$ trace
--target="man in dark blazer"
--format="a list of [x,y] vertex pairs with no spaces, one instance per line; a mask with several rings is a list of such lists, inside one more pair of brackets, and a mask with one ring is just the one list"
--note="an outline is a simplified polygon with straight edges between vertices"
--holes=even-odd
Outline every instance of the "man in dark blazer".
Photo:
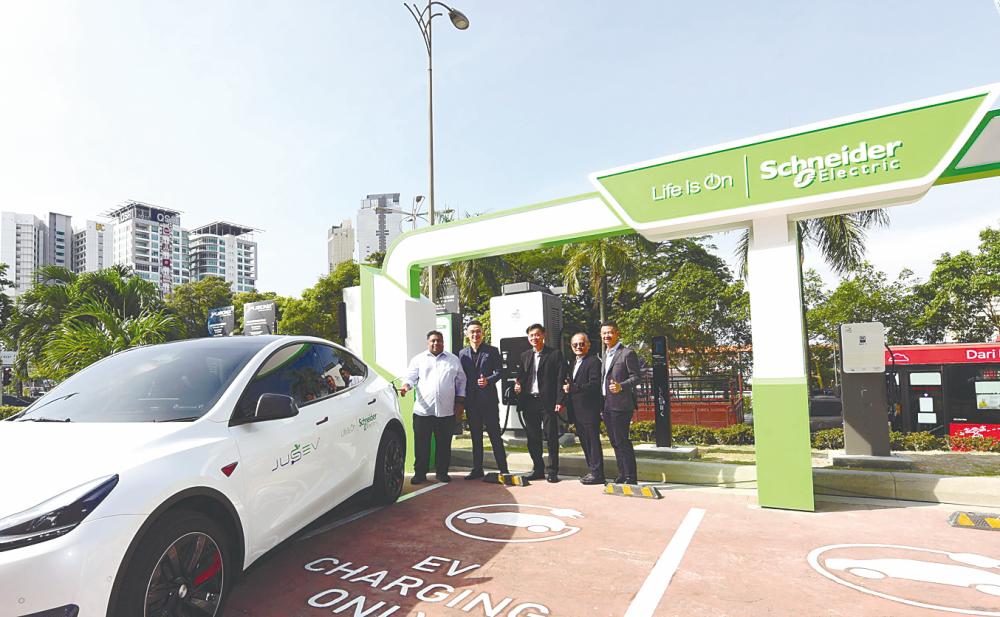
[[[533,324],[526,329],[531,347],[522,354],[518,366],[515,392],[519,397],[519,408],[522,412],[529,449],[534,468],[529,480],[546,479],[550,482],[558,482],[559,423],[556,413],[563,410],[563,388],[565,365],[561,351],[545,346],[545,328],[540,324]],[[544,464],[542,456],[542,441],[543,435],[548,448],[548,466]]]
[[496,384],[501,378],[501,355],[497,348],[483,343],[484,334],[481,322],[473,319],[466,327],[466,335],[470,344],[459,352],[459,359],[466,375],[466,388],[465,409],[471,434],[473,455],[473,469],[464,479],[471,480],[484,477],[483,463],[484,459],[483,434],[484,426],[489,437],[497,467],[502,474],[509,473],[499,420],[499,404]]
[[600,332],[606,351],[602,366],[603,379],[602,384],[602,392],[605,396],[602,417],[604,421],[611,444],[615,452],[618,469],[617,483],[637,484],[637,473],[635,456],[629,433],[630,423],[636,408],[635,388],[640,380],[640,370],[638,358],[634,351],[620,343],[618,326],[612,321],[603,322]]
[[589,473],[579,480],[584,484],[603,484],[605,480],[604,474],[603,453],[600,438],[601,413],[603,409],[601,362],[599,358],[589,355],[591,344],[587,334],[580,332],[572,337],[571,346],[575,359],[570,361],[563,390],[566,395],[566,401],[575,420],[576,431],[582,445]]

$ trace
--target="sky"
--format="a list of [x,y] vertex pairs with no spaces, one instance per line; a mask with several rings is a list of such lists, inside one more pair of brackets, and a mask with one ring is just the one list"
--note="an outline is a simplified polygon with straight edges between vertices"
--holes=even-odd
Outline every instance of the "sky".
[[[130,198],[181,211],[185,228],[221,219],[261,228],[258,288],[296,296],[326,272],[326,229],[353,215],[368,193],[399,192],[404,206],[427,191],[427,57],[417,26],[401,2],[321,0],[79,0],[0,0],[0,211],[72,214],[78,223]],[[592,191],[589,172],[1000,81],[1000,15],[992,0],[932,0],[723,2],[551,0],[545,2],[458,0],[472,27],[459,32],[444,18],[434,21],[436,207],[471,212],[496,211]],[[1000,218],[1000,177],[933,189],[921,202],[891,210],[891,228],[870,235],[869,258],[892,276],[906,266],[925,279],[940,252],[975,248],[979,230]],[[734,233],[711,239],[729,259]],[[833,281],[814,252],[805,261]]]

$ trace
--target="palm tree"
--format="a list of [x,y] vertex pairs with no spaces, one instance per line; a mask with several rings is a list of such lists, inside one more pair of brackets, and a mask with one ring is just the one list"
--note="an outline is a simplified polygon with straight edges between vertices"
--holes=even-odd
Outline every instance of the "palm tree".
[[562,274],[570,294],[579,294],[584,287],[588,287],[598,304],[601,323],[607,318],[609,281],[612,275],[618,283],[619,292],[626,291],[634,291],[639,273],[639,267],[655,250],[656,244],[644,239],[640,235],[632,235],[600,239],[587,242],[565,245],[561,251],[566,260]]
[[[863,263],[865,252],[865,241],[867,233],[870,229],[889,226],[889,214],[883,209],[876,209],[847,214],[797,221],[800,255],[804,255],[802,249],[806,244],[813,244],[819,249],[828,266],[837,274],[844,274],[859,267]],[[748,228],[743,230],[735,251],[738,263],[738,270],[745,279],[747,273],[747,259],[752,231]]]
[[175,319],[164,315],[158,289],[153,283],[134,276],[130,268],[118,266],[94,272],[76,274],[62,267],[46,266],[36,271],[36,284],[18,298],[13,314],[2,336],[10,347],[17,350],[15,369],[19,377],[27,377],[29,360],[41,375],[57,379],[63,378],[100,358],[130,346],[164,341],[169,334],[162,331],[163,324],[174,325]]
[[131,347],[161,343],[165,341],[177,324],[177,318],[165,312],[145,308],[132,315],[124,314],[104,301],[90,297],[82,301],[65,317],[44,349],[41,360],[42,372],[53,379],[62,380],[103,358]]

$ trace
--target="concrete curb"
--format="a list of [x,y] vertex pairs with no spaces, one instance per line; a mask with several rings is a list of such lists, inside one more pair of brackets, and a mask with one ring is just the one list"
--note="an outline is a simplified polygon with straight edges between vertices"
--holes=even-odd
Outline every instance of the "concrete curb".
[[[840,496],[863,497],[1000,508],[1000,477],[972,476],[949,476],[892,471],[864,471],[823,468],[813,468],[814,494]],[[663,482],[735,488],[756,488],[757,475],[755,466],[718,463],[637,458],[639,480],[645,482]],[[583,455],[560,455],[560,475],[583,476],[588,472]],[[512,472],[531,471],[529,454],[518,452],[507,455]],[[452,449],[452,467],[472,467],[472,452],[466,449]],[[614,458],[605,455],[605,471],[610,479],[618,473]],[[494,468],[492,452],[485,452],[486,468]]]

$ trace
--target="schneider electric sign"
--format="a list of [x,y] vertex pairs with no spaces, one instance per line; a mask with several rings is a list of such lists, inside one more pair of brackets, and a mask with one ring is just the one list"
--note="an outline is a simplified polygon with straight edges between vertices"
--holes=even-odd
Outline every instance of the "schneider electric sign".
[[987,87],[854,117],[591,174],[591,179],[607,200],[636,230],[669,233],[673,227],[682,230],[685,223],[703,226],[717,218],[720,225],[744,221],[777,205],[775,211],[791,214],[807,213],[839,200],[850,210],[850,197],[857,196],[856,202],[877,208],[879,198],[871,194],[885,192],[886,203],[914,199],[930,187],[965,142],[996,96]]

